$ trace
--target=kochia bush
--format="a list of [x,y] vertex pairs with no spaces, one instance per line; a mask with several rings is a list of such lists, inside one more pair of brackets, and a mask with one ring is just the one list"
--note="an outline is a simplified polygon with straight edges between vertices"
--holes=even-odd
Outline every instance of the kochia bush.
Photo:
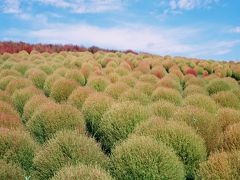
[[47,104],[44,104],[36,111],[32,117],[27,123],[27,128],[39,143],[43,143],[52,137],[54,133],[55,133],[60,130],[67,129],[71,129],[75,130],[76,129],[80,132],[84,134],[85,132],[85,124],[84,119],[82,113],[72,106],[70,105],[61,105],[50,103]]
[[50,139],[40,151],[38,151],[33,161],[33,164],[35,171],[33,174],[36,179],[49,179],[54,176],[56,172],[62,168],[67,165],[75,165],[79,164],[92,165],[98,165],[104,168],[108,165],[108,159],[101,150],[100,146],[93,139],[86,136],[78,133],[74,131],[61,131],[56,134]]
[[104,149],[108,152],[111,151],[112,148],[117,141],[126,139],[131,132],[132,134],[132,132],[137,124],[145,120],[149,117],[149,114],[146,108],[136,102],[132,102],[126,101],[128,102],[124,102],[113,105],[109,110],[105,112],[99,125],[99,130],[100,140],[102,144]]
[[97,180],[112,180],[112,178],[108,172],[101,168],[96,166],[89,166],[81,164],[82,165],[70,166],[66,166],[56,173],[52,179],[53,180],[63,180],[70,179],[85,180],[87,179],[92,180],[90,179]]
[[1,159],[0,162],[0,176],[2,180],[8,180],[6,179],[17,180],[23,180],[24,178],[24,172],[20,167],[13,163],[9,163]]
[[194,129],[184,123],[173,121],[167,121],[163,119],[159,118],[153,118],[148,121],[142,123],[135,128],[134,134],[138,135],[149,136],[155,139],[159,142],[162,142],[174,149],[174,150],[184,164],[187,178],[193,178],[196,176],[196,172],[198,168],[199,163],[205,160],[207,155],[205,144],[203,139],[198,135]]
[[185,174],[183,164],[179,160],[175,153],[174,153],[172,149],[157,141],[149,137],[139,136],[132,136],[132,137],[117,145],[114,149],[111,155],[111,161],[112,163],[110,171],[113,177],[117,179],[125,180],[138,179],[154,179],[163,180],[167,179],[176,180],[181,180],[185,179]]
[[44,84],[46,77],[47,79],[47,74],[41,70],[35,69],[31,69],[26,72],[26,77],[27,75],[28,79],[30,79],[37,88],[42,89],[43,89]]
[[84,75],[78,70],[74,70],[76,69],[72,70],[72,69],[68,71],[65,75],[66,78],[69,79],[73,80],[80,84],[82,86],[83,86],[87,83],[86,82]]

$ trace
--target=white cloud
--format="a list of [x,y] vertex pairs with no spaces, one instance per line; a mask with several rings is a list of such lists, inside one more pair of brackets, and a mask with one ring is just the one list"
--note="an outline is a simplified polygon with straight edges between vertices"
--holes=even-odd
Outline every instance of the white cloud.
[[2,3],[1,5],[0,12],[7,13],[17,13],[21,12],[20,5],[20,3],[21,5],[20,0],[2,0],[4,1],[0,3]]
[[197,8],[204,8],[208,7],[213,4],[218,2],[220,0],[169,0],[169,5],[170,9],[175,10],[191,10]]
[[35,0],[33,1],[39,2],[46,5],[49,5],[61,8],[69,9],[71,12],[76,13],[96,13],[110,11],[120,10],[123,8],[123,4],[124,4],[122,0],[80,0],[82,1],[76,0],[72,0],[68,1],[64,0]]
[[231,30],[231,32],[236,33],[240,33],[240,26],[238,26],[234,28]]

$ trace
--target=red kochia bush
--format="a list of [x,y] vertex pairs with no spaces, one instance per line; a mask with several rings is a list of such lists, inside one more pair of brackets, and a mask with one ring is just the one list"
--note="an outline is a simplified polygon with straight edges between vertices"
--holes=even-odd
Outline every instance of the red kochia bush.
[[190,68],[186,70],[186,74],[191,74],[195,76],[197,76],[197,73],[194,69]]

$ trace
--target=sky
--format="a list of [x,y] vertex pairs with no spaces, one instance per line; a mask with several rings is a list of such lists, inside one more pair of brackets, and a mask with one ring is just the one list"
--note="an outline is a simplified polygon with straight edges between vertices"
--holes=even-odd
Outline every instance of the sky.
[[162,55],[181,56],[205,59],[226,60],[240,60],[240,0],[1,0],[0,7],[0,41],[22,41],[32,43],[74,44],[81,45],[86,47],[93,46],[110,49],[123,50],[129,49],[141,52],[145,52]]

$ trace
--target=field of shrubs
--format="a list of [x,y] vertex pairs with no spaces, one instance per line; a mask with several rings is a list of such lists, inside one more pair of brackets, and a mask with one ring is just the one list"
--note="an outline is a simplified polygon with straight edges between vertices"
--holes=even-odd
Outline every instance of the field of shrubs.
[[185,179],[222,180],[235,180],[240,178],[240,87],[238,81],[240,77],[240,64],[232,62],[222,62],[153,55],[116,52],[76,52],[44,53],[22,51],[14,54],[4,53],[0,56],[0,179],[6,180],[37,179],[67,180],[71,179],[84,180],[181,180]]

